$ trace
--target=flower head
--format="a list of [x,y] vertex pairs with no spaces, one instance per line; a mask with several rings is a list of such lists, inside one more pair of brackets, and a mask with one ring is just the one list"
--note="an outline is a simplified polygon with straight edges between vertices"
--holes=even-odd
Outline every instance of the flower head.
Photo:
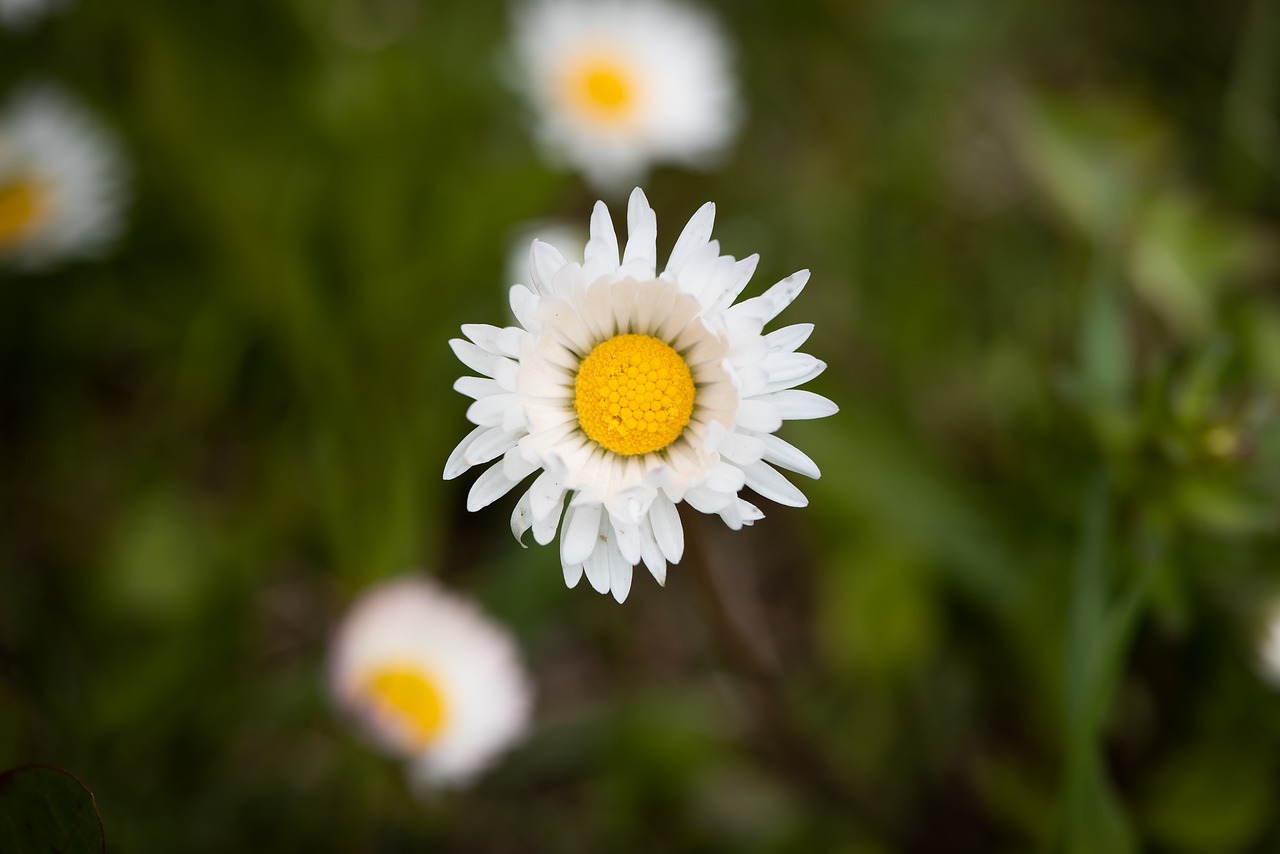
[[715,157],[726,146],[738,123],[738,102],[721,31],[712,18],[691,8],[660,0],[534,0],[516,10],[515,56],[517,63],[515,82],[535,109],[538,135],[551,156],[582,172],[588,181],[602,189],[622,189],[642,179],[651,163],[666,162],[700,165]]
[[795,273],[753,298],[734,304],[755,271],[757,255],[738,261],[722,254],[711,237],[715,206],[706,203],[685,226],[662,273],[657,273],[656,218],[642,191],[635,189],[628,205],[628,241],[622,253],[606,206],[597,202],[582,263],[572,262],[548,244],[534,240],[530,254],[531,286],[513,285],[509,299],[519,326],[466,325],[451,344],[460,361],[481,375],[460,378],[454,388],[475,400],[466,415],[477,426],[455,449],[445,466],[446,479],[495,460],[469,490],[468,510],[479,510],[538,473],[512,512],[511,527],[518,540],[531,529],[538,544],[549,544],[560,531],[560,556],[566,583],[573,588],[584,574],[594,588],[623,602],[631,587],[632,569],[642,561],[660,584],[683,553],[684,537],[676,506],[683,501],[699,512],[717,514],[734,530],[763,517],[762,511],[739,495],[744,486],[778,503],[803,507],[807,499],[774,466],[818,478],[819,470],[803,452],[774,435],[784,420],[824,417],[838,411],[830,400],[795,388],[822,373],[825,363],[797,351],[811,333],[813,324],[797,324],[766,333],[762,329],[801,293],[809,271]]
[[60,91],[46,84],[22,89],[0,118],[0,262],[27,269],[44,268],[60,260],[96,255],[116,237],[121,226],[124,191],[125,166],[114,141],[92,117]]
[[333,639],[328,680],[334,703],[388,753],[408,760],[414,781],[430,784],[461,784],[469,781],[524,732],[529,716],[531,690],[512,637],[468,602],[424,578],[408,577],[385,583],[365,593],[346,616]]

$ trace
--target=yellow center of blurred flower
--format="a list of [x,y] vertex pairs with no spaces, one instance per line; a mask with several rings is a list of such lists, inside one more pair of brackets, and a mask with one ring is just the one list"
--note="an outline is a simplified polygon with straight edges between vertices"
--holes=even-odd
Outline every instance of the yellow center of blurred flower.
[[692,415],[696,388],[689,367],[677,352],[665,342],[647,335],[623,334],[611,338],[597,345],[581,363],[575,381],[575,407],[580,425],[588,436],[603,447],[620,455],[637,455],[664,449],[679,437]]
[[419,670],[408,666],[388,666],[374,670],[365,680],[363,693],[382,715],[395,721],[408,736],[408,749],[415,750],[425,748],[439,735],[445,719],[445,706],[437,685]]
[[45,215],[49,207],[48,190],[32,176],[18,175],[16,179],[0,184],[0,250],[21,243]]
[[566,77],[565,87],[569,102],[590,118],[603,121],[615,121],[624,118],[634,104],[636,91],[632,75],[618,63],[605,60],[591,59],[574,66]]

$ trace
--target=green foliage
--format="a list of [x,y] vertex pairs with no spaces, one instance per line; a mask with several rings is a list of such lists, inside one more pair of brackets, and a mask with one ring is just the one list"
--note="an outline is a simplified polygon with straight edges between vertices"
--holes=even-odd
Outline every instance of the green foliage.
[[7,851],[20,852],[55,851],[70,854],[102,853],[106,851],[103,829],[91,792],[77,779],[63,770],[50,767],[33,766],[9,770],[0,775],[0,842]]

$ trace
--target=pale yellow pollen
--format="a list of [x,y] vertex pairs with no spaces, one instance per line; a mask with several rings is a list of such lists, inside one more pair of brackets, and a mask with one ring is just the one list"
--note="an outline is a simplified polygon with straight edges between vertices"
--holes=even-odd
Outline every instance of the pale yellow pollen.
[[615,122],[626,118],[634,104],[636,96],[636,87],[632,76],[626,68],[614,61],[592,58],[574,65],[565,76],[562,83],[568,102],[585,115],[598,121]]
[[11,247],[22,242],[46,215],[50,206],[48,190],[34,177],[20,174],[15,179],[0,183],[0,249]]
[[375,707],[381,716],[395,721],[408,737],[407,748],[413,750],[425,748],[438,737],[445,719],[445,704],[436,683],[416,667],[402,665],[381,667],[371,671],[361,684],[361,691],[366,700]]
[[667,447],[681,435],[693,412],[695,388],[691,371],[679,354],[665,342],[648,335],[622,334],[598,344],[580,364],[575,383],[575,409],[580,425],[587,436],[608,450],[627,456],[653,452]]

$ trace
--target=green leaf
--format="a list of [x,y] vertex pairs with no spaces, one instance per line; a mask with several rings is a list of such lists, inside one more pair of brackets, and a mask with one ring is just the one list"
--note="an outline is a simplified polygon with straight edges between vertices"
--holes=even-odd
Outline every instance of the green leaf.
[[68,772],[48,766],[31,766],[10,770],[0,775],[0,850],[12,852],[58,852],[62,854],[81,854],[85,852],[106,852],[105,835],[92,793],[77,779]]

